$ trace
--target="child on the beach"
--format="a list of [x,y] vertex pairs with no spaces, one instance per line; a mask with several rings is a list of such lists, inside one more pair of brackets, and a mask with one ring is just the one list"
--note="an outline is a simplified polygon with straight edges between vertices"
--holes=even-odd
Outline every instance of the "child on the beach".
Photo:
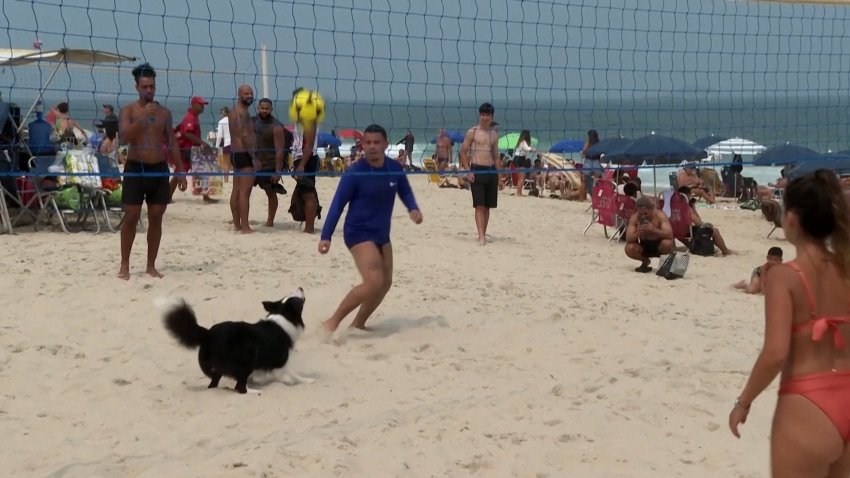
[[743,280],[733,285],[734,288],[742,290],[749,294],[761,294],[764,290],[764,282],[767,272],[771,267],[782,263],[783,252],[780,247],[771,247],[768,251],[766,259],[766,263],[761,266],[755,268],[752,273],[749,281]]

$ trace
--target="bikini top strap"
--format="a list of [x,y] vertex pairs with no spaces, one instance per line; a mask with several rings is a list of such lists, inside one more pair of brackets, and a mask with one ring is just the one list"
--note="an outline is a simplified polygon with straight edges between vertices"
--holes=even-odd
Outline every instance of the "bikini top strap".
[[797,264],[795,260],[787,263],[787,265],[797,272],[803,285],[806,292],[807,297],[810,308],[810,313],[813,319],[817,317],[816,312],[816,304],[814,299],[814,295],[811,288],[809,281],[804,273]]

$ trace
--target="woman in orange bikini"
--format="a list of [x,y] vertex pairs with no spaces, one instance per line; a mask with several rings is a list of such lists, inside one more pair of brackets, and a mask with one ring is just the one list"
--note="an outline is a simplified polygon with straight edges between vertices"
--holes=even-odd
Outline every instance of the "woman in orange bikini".
[[773,267],[765,292],[765,336],[763,349],[754,366],[748,381],[730,413],[729,426],[734,436],[739,437],[738,427],[746,421],[751,403],[781,371],[781,383],[771,431],[771,467],[773,477],[850,477],[850,350],[847,343],[850,339],[850,208],[835,174],[823,169],[812,174],[795,179],[788,184],[784,198],[783,226],[786,237],[796,248],[796,260]]

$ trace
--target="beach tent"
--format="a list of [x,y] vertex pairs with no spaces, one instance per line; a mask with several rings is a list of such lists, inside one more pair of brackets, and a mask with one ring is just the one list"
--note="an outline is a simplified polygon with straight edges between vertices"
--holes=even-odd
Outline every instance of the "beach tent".
[[46,81],[40,88],[39,92],[26,114],[22,117],[17,131],[22,129],[36,105],[62,65],[70,63],[89,65],[135,61],[135,57],[97,50],[81,49],[63,49],[47,51],[5,48],[0,48],[0,67],[20,67],[34,64],[39,65],[43,62],[56,64]]

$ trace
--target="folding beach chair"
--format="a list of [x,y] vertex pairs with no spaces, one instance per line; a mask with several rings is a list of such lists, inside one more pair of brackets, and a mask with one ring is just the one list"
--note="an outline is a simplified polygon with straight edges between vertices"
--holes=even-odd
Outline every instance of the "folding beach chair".
[[636,203],[635,199],[629,196],[619,194],[616,196],[617,200],[617,230],[612,236],[610,240],[618,240],[625,236],[630,219],[637,211]]
[[772,222],[774,227],[771,230],[767,235],[766,238],[770,238],[776,229],[782,229],[781,214],[781,207],[780,203],[774,200],[761,200],[761,209],[763,217],[769,222]]
[[692,231],[691,227],[692,223],[691,211],[688,199],[685,195],[679,193],[675,193],[670,196],[670,212],[669,219],[675,240],[682,242],[690,250]]
[[594,184],[591,200],[592,212],[591,220],[583,232],[585,235],[591,226],[597,223],[603,226],[603,230],[606,238],[609,238],[607,228],[616,229],[617,223],[617,209],[616,186],[612,181],[605,179],[597,179]]
[[448,186],[449,179],[440,175],[438,171],[437,166],[435,160],[428,158],[424,159],[422,164],[424,169],[428,174],[428,183],[436,183],[440,187],[444,187]]

